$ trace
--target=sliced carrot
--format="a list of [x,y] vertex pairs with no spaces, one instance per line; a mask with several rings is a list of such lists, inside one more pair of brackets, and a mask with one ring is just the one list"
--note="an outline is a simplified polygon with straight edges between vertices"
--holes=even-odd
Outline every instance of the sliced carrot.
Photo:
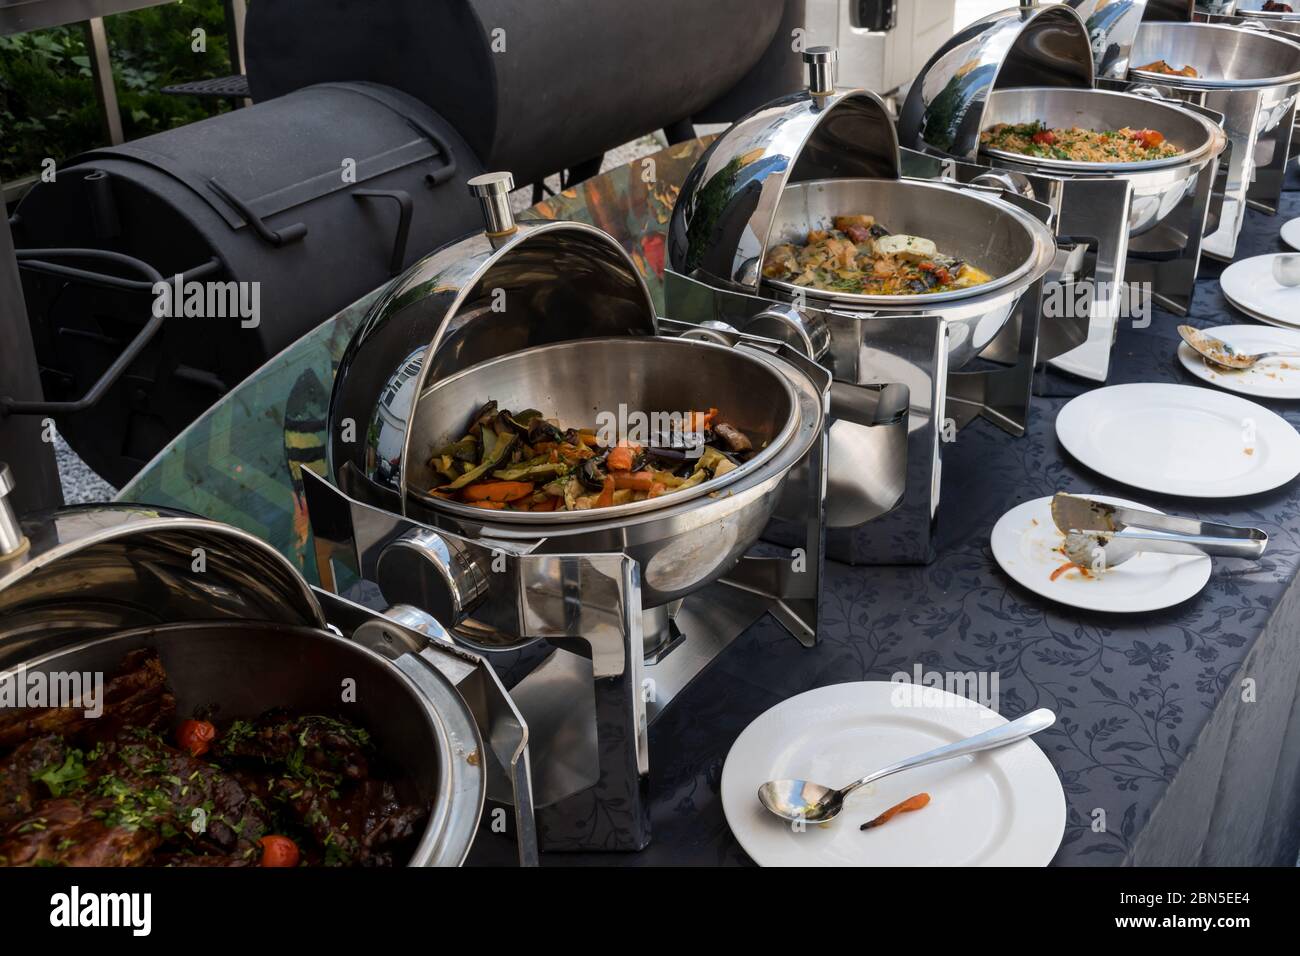
[[619,474],[613,476],[615,487],[620,490],[630,490],[646,492],[650,492],[656,483],[652,472],[644,471],[630,474]]
[[1050,580],[1054,581],[1063,574],[1072,569],[1076,569],[1082,572],[1086,570],[1075,562],[1069,561],[1056,568],[1050,575]]
[[553,497],[547,497],[544,501],[534,503],[530,510],[534,512],[551,512],[557,509],[558,499]]
[[595,453],[593,450],[585,445],[573,445],[566,443],[562,443],[559,447],[560,456],[569,464],[575,464],[583,460],[594,457]]
[[594,506],[599,508],[610,507],[614,504],[614,494],[616,483],[614,477],[606,476],[604,480],[602,490],[597,498]]
[[666,485],[658,481],[654,481],[651,485],[648,496],[650,498],[655,498],[665,493],[666,489]]
[[690,430],[695,433],[701,433],[710,425],[719,412],[716,408],[710,408],[708,412],[694,411],[688,413],[688,422]]
[[466,501],[475,502],[479,501],[506,502],[513,501],[531,494],[533,490],[533,483],[516,481],[496,481],[469,485],[463,489],[462,494]]
[[930,795],[924,792],[913,796],[891,807],[876,817],[860,826],[860,830],[865,830],[883,825],[899,813],[914,811],[924,808],[930,801]]
[[640,450],[638,446],[625,443],[620,443],[618,447],[611,450],[606,459],[606,468],[611,471],[630,471],[637,455]]
[[505,502],[485,500],[468,502],[470,506],[484,509],[497,510],[503,510],[506,506]]

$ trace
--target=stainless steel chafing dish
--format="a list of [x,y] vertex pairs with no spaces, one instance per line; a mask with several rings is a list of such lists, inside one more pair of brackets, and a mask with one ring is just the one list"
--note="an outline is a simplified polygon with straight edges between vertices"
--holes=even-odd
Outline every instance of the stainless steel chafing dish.
[[[552,849],[639,849],[649,841],[647,730],[653,719],[716,652],[768,609],[804,644],[814,643],[820,590],[823,430],[829,375],[785,343],[658,320],[647,290],[625,250],[601,231],[575,222],[514,222],[505,200],[511,177],[499,173],[473,182],[483,200],[488,230],[419,262],[379,300],[346,350],[331,398],[329,473],[334,483],[304,475],[320,569],[328,587],[356,577],[377,583],[387,600],[418,606],[436,615],[457,639],[504,663],[516,660],[519,649],[543,640],[554,649],[510,691],[531,729],[540,841]],[[751,460],[698,489],[607,509],[549,513],[485,511],[428,494],[439,483],[427,464],[434,449],[461,435],[468,420],[489,399],[516,410],[531,406],[567,424],[590,423],[598,410],[658,411],[718,407],[762,449]],[[798,548],[785,557],[745,554],[772,523],[797,527]]]
[[[781,339],[833,373],[827,518],[829,556],[854,563],[916,563],[933,558],[932,533],[940,486],[940,448],[958,428],[981,414],[1016,434],[1024,429],[1037,340],[1039,283],[1057,252],[1041,205],[1003,191],[1003,181],[965,187],[900,179],[896,132],[878,96],[862,91],[833,88],[834,51],[819,47],[804,53],[810,69],[809,90],[770,103],[733,124],[709,149],[685,181],[671,218],[665,309],[675,319]],[[764,278],[761,267],[769,249],[828,225],[835,215],[869,214],[893,233],[925,236],[945,252],[992,273],[992,282],[958,291],[890,296],[833,293]],[[999,362],[979,371],[959,372],[978,355]]]
[[252,717],[279,705],[307,712],[337,713],[344,679],[355,681],[355,701],[341,707],[372,734],[381,754],[407,778],[432,812],[408,865],[459,865],[470,851],[490,786],[505,789],[525,811],[518,823],[521,861],[535,864],[525,729],[490,667],[448,644],[437,622],[412,607],[395,607],[387,617],[309,587],[291,564],[272,548],[240,529],[177,512],[125,504],[71,507],[18,522],[4,497],[12,487],[9,469],[0,463],[0,683],[35,673],[114,672],[129,651],[148,647],[159,652],[182,716],[216,705],[223,719]]
[[[1143,22],[1135,38],[1128,80],[1131,85],[1149,86],[1164,95],[1219,112],[1223,117],[1223,128],[1231,143],[1231,155],[1224,192],[1224,207],[1216,230],[1205,239],[1204,250],[1217,258],[1232,259],[1247,205],[1272,214],[1277,210],[1291,146],[1300,76],[1300,38],[1267,31],[1260,20],[1246,20],[1235,26],[1224,23]],[[1162,59],[1177,66],[1192,65],[1200,74],[1193,78],[1142,71],[1135,68]]]
[[[970,180],[994,169],[1016,175],[1030,195],[1052,206],[1057,237],[1086,243],[1088,250],[1082,271],[1064,263],[1048,280],[1072,288],[1085,282],[1092,286],[1086,336],[1069,340],[1075,331],[1062,323],[1044,323],[1048,331],[1064,337],[1049,338],[1045,356],[1057,367],[1089,379],[1105,381],[1118,321],[1131,297],[1126,283],[1148,283],[1157,302],[1185,314],[1190,304],[1219,156],[1227,144],[1213,113],[1191,110],[1175,100],[1095,88],[1094,57],[1098,75],[1115,74],[1127,68],[1133,56],[1132,41],[1146,5],[1138,0],[1077,0],[1071,5],[1024,5],[985,17],[958,33],[929,60],[910,89],[899,120],[906,173]],[[981,147],[980,134],[998,123],[1037,121],[1053,126],[1158,128],[1184,149],[1179,157],[1142,163],[1096,164],[1026,156]]]
[[1206,22],[1239,25],[1253,21],[1267,30],[1291,36],[1300,35],[1300,4],[1290,3],[1292,11],[1264,9],[1269,0],[1201,0],[1195,3],[1194,19]]

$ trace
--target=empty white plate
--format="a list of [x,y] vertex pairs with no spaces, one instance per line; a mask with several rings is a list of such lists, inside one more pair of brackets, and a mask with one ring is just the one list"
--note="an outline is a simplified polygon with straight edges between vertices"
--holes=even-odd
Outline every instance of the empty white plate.
[[1076,397],[1061,409],[1056,421],[1056,434],[1067,451],[1084,465],[1109,478],[1156,493],[1201,498],[1229,498],[1260,493],[1284,485],[1300,473],[1300,434],[1280,416],[1246,399],[1220,391],[1195,386],[1141,383],[1104,387]]
[[1273,278],[1272,263],[1279,254],[1270,254],[1240,260],[1229,265],[1220,276],[1220,284],[1225,297],[1232,304],[1253,317],[1269,322],[1293,327],[1300,326],[1300,287],[1284,287]]
[[[900,773],[854,792],[834,822],[798,831],[760,806],[757,788],[769,779],[802,778],[838,787],[890,763],[1002,725],[1008,721],[988,708],[943,690],[888,682],[855,682],[819,688],[788,699],[763,713],[741,733],[727,756],[721,779],[721,798],[730,829],[750,857],[763,866],[1044,866],[1054,857],[1064,831],[1066,808],[1063,790],[1055,769],[1033,740]],[[900,814],[880,827],[861,832],[859,825],[920,791],[930,794],[931,802],[921,810]]]
[[[1051,495],[1019,504],[1001,517],[992,530],[990,542],[994,558],[1011,578],[1035,593],[1067,605],[1088,610],[1119,613],[1145,612],[1173,606],[1196,595],[1209,580],[1213,561],[1207,556],[1141,553],[1115,567],[1088,577],[1073,569],[1053,579],[1052,574],[1068,560],[1059,550],[1065,538],[1051,519]],[[1110,496],[1082,496],[1101,502],[1146,511],[1155,511],[1142,504]]]
[[[1200,379],[1233,392],[1267,399],[1300,399],[1300,357],[1285,359],[1271,359],[1245,370],[1229,370],[1210,365],[1186,343],[1182,341],[1178,348],[1178,357],[1185,368]],[[1300,330],[1254,325],[1233,325],[1204,329],[1206,333],[1222,340],[1239,352],[1256,354],[1267,351],[1300,351]]]
[[1282,240],[1296,250],[1300,250],[1300,218],[1295,218],[1290,220],[1282,226],[1280,235]]

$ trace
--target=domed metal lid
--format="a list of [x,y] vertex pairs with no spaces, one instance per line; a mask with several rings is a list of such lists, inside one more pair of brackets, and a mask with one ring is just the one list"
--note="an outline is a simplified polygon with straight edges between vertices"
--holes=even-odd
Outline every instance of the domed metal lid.
[[1120,80],[1124,79],[1130,66],[1131,51],[1138,30],[1148,9],[1148,0],[1067,0],[1068,5],[1074,9],[1084,23],[1092,49],[1096,76]]
[[669,230],[669,258],[672,269],[680,274],[699,276],[749,291],[757,291],[761,280],[759,267],[782,194],[788,183],[837,178],[899,178],[898,139],[888,113],[879,96],[862,90],[836,91],[833,87],[834,51],[822,46],[804,52],[810,75],[808,90],[773,101],[737,121],[710,146],[685,180],[674,209]]
[[411,441],[414,399],[439,380],[484,361],[538,345],[583,338],[656,334],[658,320],[651,295],[628,253],[613,238],[596,227],[576,222],[515,222],[505,198],[511,185],[509,174],[488,174],[469,183],[483,201],[487,231],[446,247],[421,260],[393,283],[375,304],[347,347],[335,378],[329,413],[328,467],[334,482],[349,495],[395,513],[404,513],[407,450]]
[[1066,5],[1016,7],[982,18],[955,34],[926,64],[910,88],[899,121],[899,138],[904,146],[971,160],[977,155],[985,102],[993,89],[1012,87],[1058,87],[1091,88],[1094,84],[1093,52],[1086,26],[1075,11]]
[[320,627],[326,622],[310,588],[289,561],[264,542],[236,528],[177,512],[125,504],[70,507],[30,518],[20,525],[26,541],[0,560],[0,668],[93,636],[130,628],[187,621],[243,620]]

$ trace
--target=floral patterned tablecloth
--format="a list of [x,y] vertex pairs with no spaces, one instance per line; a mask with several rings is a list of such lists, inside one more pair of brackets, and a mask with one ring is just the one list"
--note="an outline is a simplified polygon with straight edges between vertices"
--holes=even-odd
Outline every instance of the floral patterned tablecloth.
[[[805,650],[767,617],[736,640],[655,722],[650,740],[654,843],[639,855],[551,857],[562,863],[705,864],[750,862],[727,830],[719,797],[720,770],[732,741],[761,711],[801,691],[836,682],[887,679],[897,671],[998,671],[1001,709],[1008,718],[1042,705],[1056,709],[1060,721],[1037,739],[1061,775],[1069,811],[1057,864],[1294,863],[1300,836],[1300,605],[1300,484],[1220,505],[1137,494],[1071,461],[1055,439],[1054,420],[1071,388],[1049,387],[1036,403],[1029,433],[1016,440],[981,420],[963,431],[945,458],[939,558],[927,567],[852,567],[828,563],[820,646]],[[1163,612],[1126,616],[1079,612],[1050,605],[1016,585],[997,568],[989,548],[989,530],[1000,515],[1021,501],[1063,490],[1133,496],[1164,510],[1265,529],[1272,542],[1258,566],[1218,559],[1208,586],[1193,599]],[[125,489],[121,498],[177,506],[234,523],[264,536],[312,574],[298,468],[320,468],[325,409],[333,366],[369,300],[363,300],[323,325],[225,398]],[[536,207],[537,215],[592,221],[622,239],[658,296],[663,267],[664,234],[676,187],[703,147],[697,142],[662,151],[648,170],[640,160]],[[1176,363],[1176,318],[1157,311],[1150,328],[1121,327],[1111,382],[1198,383]],[[1280,223],[1300,214],[1300,193],[1289,192],[1277,218],[1250,212],[1238,256],[1280,250]],[[1205,266],[1190,322],[1203,327],[1247,321],[1224,302],[1215,279],[1218,267]],[[511,859],[504,840],[484,835],[474,859]],[[1300,426],[1298,403],[1273,403],[1268,406]]]

